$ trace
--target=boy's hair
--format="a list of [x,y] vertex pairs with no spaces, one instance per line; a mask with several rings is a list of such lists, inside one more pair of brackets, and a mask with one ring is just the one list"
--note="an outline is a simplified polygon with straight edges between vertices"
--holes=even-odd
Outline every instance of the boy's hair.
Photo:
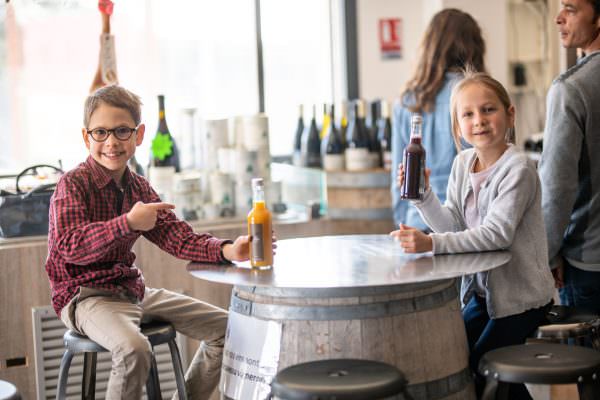
[[[461,136],[457,112],[457,97],[460,92],[468,86],[473,84],[480,85],[492,91],[498,98],[502,104],[506,113],[512,104],[510,97],[503,85],[488,74],[483,72],[477,72],[468,67],[464,73],[464,78],[456,84],[452,91],[450,102],[451,118],[452,131],[453,137],[457,151],[460,152],[462,148]],[[515,144],[515,131],[514,126],[508,129],[505,135],[505,142]]]
[[600,0],[587,0],[590,2],[594,9],[594,20],[596,20],[599,16],[600,18]]
[[88,96],[85,101],[84,112],[84,127],[88,128],[89,122],[94,111],[103,103],[108,105],[126,110],[129,112],[136,126],[140,124],[141,120],[141,107],[142,103],[140,97],[128,90],[118,85],[108,85],[97,90]]
[[454,8],[449,8],[441,11],[434,15],[428,26],[421,43],[418,61],[412,77],[407,83],[402,95],[403,99],[409,95],[414,99],[414,103],[404,104],[413,112],[434,111],[436,96],[444,84],[446,72],[460,72],[469,64],[478,71],[485,71],[484,59],[485,49],[485,43],[479,26],[473,17],[469,14]]

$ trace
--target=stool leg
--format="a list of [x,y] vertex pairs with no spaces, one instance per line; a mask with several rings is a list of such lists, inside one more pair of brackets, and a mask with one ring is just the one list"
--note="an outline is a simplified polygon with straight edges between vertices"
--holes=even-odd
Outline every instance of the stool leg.
[[56,400],[62,400],[66,399],[66,390],[68,374],[74,353],[67,349],[64,354],[61,360],[60,368],[59,372],[57,392]]
[[96,369],[97,357],[97,352],[84,352],[84,365],[83,369],[82,390],[82,400],[95,400]]
[[600,399],[600,385],[597,383],[579,383],[578,388],[579,396],[580,400],[587,400]]
[[147,396],[148,400],[162,400],[162,396],[161,392],[159,379],[157,366],[154,351],[153,349],[151,359],[151,365],[148,378],[146,384],[146,388]]
[[183,369],[179,351],[175,339],[168,342],[171,355],[173,367],[175,375],[178,393],[179,400],[187,400],[188,398],[186,389]]

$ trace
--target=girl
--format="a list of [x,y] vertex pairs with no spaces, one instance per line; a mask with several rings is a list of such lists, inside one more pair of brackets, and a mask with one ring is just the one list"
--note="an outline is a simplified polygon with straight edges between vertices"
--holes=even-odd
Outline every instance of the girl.
[[[554,292],[554,282],[548,265],[546,237],[541,210],[541,193],[540,184],[534,163],[514,147],[514,130],[515,110],[504,87],[486,73],[468,73],[455,87],[451,97],[451,115],[454,140],[459,152],[461,138],[474,147],[459,153],[453,163],[448,185],[446,202],[443,206],[429,187],[429,173],[426,169],[426,192],[422,200],[413,202],[424,220],[435,233],[425,234],[417,229],[401,224],[400,229],[391,233],[407,253],[432,251],[436,254],[484,251],[508,249],[513,257],[509,263],[496,269],[462,278],[461,297],[464,304],[463,313],[470,350],[470,368],[476,373],[480,358],[488,351],[504,346],[522,343],[544,320]],[[531,399],[524,385],[512,385],[510,399]],[[484,379],[480,376],[475,378],[478,398],[483,389]],[[398,169],[398,186],[403,184],[404,172],[401,164]]]
[[[479,26],[472,16],[457,9],[449,8],[438,12],[431,20],[423,37],[416,67],[412,76],[407,83],[400,100],[395,103],[393,113],[392,148],[392,161],[394,166],[402,162],[403,150],[410,140],[410,121],[412,113],[420,113],[423,118],[423,142],[428,144],[427,166],[431,169],[430,182],[432,191],[443,201],[453,160],[457,153],[452,141],[451,121],[449,109],[451,90],[462,76],[461,72],[469,65],[478,71],[484,71],[485,43]],[[401,199],[400,190],[395,187],[396,171],[392,169],[392,192],[394,220],[396,224],[403,223],[423,230],[427,229],[418,212],[405,201]]]

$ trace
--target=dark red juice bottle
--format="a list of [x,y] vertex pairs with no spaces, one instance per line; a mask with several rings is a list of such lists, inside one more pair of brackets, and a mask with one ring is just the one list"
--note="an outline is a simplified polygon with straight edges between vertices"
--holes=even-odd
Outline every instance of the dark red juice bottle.
[[405,173],[404,182],[401,191],[401,198],[404,199],[418,200],[422,199],[424,193],[425,175],[425,161],[426,153],[424,148],[421,143],[422,139],[422,117],[419,115],[413,115],[411,119],[411,129],[410,142],[404,150],[403,157],[404,175]]

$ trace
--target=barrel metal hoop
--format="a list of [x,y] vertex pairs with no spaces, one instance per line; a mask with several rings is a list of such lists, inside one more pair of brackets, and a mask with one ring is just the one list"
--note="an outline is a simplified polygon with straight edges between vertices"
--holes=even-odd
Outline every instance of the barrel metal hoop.
[[364,304],[317,306],[308,305],[304,306],[269,304],[259,303],[239,298],[233,290],[232,294],[230,310],[245,315],[268,320],[303,320],[320,321],[343,320],[357,320],[386,317],[411,313],[437,308],[458,297],[455,284],[450,284],[449,286],[437,292],[416,297]]
[[[355,287],[323,288],[283,288],[256,286],[250,286],[236,285],[236,289],[257,295],[279,298],[309,298],[313,297],[322,298],[335,298],[365,296],[376,296],[394,294],[399,294],[418,290],[429,289],[444,283],[444,281],[429,281],[417,283],[398,285],[375,286]],[[448,281],[454,281],[454,279]]]
[[435,380],[414,384],[410,384],[407,386],[407,390],[414,400],[431,400],[442,399],[459,392],[465,389],[472,381],[471,373],[469,368],[465,368],[457,373]]

